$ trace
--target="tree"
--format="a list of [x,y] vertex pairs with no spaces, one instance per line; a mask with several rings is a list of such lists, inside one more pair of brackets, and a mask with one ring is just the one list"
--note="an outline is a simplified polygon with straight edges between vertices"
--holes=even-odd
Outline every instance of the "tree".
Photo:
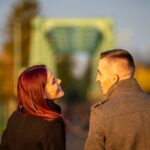
[[[30,43],[31,23],[33,18],[38,15],[39,9],[38,1],[36,0],[18,0],[18,2],[13,6],[9,16],[8,17],[7,21],[5,26],[4,33],[6,36],[5,43],[4,41],[3,48],[3,52],[6,57],[7,55],[8,61],[9,59],[8,63],[5,64],[5,73],[4,82],[6,86],[7,84],[7,88],[5,88],[5,91],[9,97],[15,96],[14,95],[14,89],[13,85],[14,79],[14,62],[17,61],[13,58],[15,58],[14,51],[15,45],[16,43],[18,48],[19,48],[18,51],[21,55],[21,67],[29,66],[28,65],[29,53],[30,47]],[[15,43],[15,39],[19,40]],[[4,87],[0,87],[0,89],[2,88]]]

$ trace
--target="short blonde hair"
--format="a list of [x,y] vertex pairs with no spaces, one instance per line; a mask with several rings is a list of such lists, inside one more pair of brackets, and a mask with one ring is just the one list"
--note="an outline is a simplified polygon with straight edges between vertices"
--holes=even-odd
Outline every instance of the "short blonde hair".
[[135,64],[132,56],[127,50],[121,49],[112,49],[114,50],[109,50],[101,53],[100,55],[100,59],[104,58],[117,59],[125,60],[127,63],[128,67],[130,70],[132,77],[134,75],[135,69]]

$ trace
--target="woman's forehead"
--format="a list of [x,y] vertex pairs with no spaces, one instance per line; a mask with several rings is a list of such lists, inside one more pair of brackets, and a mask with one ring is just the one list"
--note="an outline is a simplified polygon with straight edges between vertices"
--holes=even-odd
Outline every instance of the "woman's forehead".
[[55,77],[51,70],[47,69],[48,78],[52,78]]

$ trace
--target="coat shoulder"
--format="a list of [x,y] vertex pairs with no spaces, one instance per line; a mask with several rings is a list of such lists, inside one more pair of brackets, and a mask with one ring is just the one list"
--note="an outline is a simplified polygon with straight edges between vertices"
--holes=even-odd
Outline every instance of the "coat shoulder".
[[94,104],[93,104],[91,108],[94,109],[96,109],[104,105],[107,101],[108,100],[102,100],[104,101],[100,101]]

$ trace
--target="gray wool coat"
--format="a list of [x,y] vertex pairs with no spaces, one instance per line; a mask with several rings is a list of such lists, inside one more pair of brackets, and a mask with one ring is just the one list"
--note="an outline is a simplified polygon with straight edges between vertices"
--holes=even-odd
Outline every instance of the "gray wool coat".
[[84,150],[150,150],[150,95],[143,93],[135,79],[127,79],[121,81],[112,87],[108,92],[105,101],[95,104],[91,109],[90,125],[89,130],[88,136],[85,145]]

